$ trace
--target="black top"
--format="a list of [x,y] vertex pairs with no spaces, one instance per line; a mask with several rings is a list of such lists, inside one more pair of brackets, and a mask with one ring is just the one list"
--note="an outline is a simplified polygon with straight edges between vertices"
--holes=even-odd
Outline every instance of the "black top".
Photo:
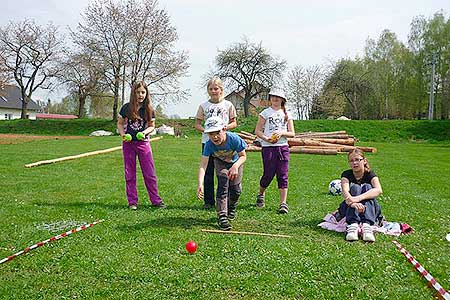
[[[147,122],[148,122],[145,118],[145,110],[144,106],[141,107],[138,112],[141,119],[138,119],[133,121],[130,116],[130,110],[129,103],[125,103],[120,110],[119,115],[123,118],[125,119],[125,134],[129,134],[133,137],[132,138],[133,141],[137,141],[136,134],[143,131],[147,128]],[[155,118],[155,114],[153,110],[152,116],[152,120],[156,119]]]
[[377,175],[372,170],[368,172],[364,172],[363,177],[359,180],[356,179],[353,173],[352,169],[350,169],[343,172],[342,171],[341,178],[344,177],[348,179],[350,183],[360,184],[367,183],[371,184],[371,180],[375,177],[377,177]]

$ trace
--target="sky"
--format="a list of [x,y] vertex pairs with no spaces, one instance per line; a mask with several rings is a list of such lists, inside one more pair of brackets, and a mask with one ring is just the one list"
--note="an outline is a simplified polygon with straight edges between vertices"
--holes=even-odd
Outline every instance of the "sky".
[[[184,118],[194,116],[200,103],[208,99],[206,89],[201,86],[201,77],[212,68],[219,49],[223,50],[246,37],[252,42],[261,43],[272,55],[286,60],[289,69],[299,65],[305,67],[324,64],[343,58],[352,58],[363,54],[365,43],[368,38],[377,40],[384,29],[388,29],[396,34],[399,40],[406,44],[412,19],[420,14],[430,19],[438,10],[443,10],[448,19],[450,11],[450,1],[445,0],[388,0],[369,1],[355,0],[325,1],[287,0],[270,1],[266,0],[228,0],[222,1],[200,0],[159,0],[159,7],[166,10],[179,35],[179,39],[176,44],[176,50],[188,52],[190,65],[188,75],[180,80],[181,88],[189,90],[190,96],[186,102],[168,106],[165,110],[166,115],[177,115]],[[11,21],[20,21],[26,18],[34,19],[38,24],[45,25],[50,21],[59,26],[62,32],[67,32],[67,28],[75,29],[81,20],[81,14],[91,1],[85,0],[0,0],[2,10],[1,27]],[[66,94],[64,89],[50,93],[41,90],[35,94],[37,99],[57,101]]]

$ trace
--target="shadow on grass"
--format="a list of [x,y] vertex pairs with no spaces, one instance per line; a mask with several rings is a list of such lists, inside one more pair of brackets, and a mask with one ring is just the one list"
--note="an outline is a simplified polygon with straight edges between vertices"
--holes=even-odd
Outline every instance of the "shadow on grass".
[[115,210],[120,209],[127,209],[127,205],[124,203],[114,203],[92,202],[39,202],[35,201],[31,204],[41,206],[67,207],[82,208],[89,208],[93,206],[95,207],[99,207],[107,209]]
[[217,220],[215,216],[207,219],[203,219],[196,217],[163,217],[154,219],[150,219],[143,222],[130,225],[123,225],[117,226],[118,230],[125,231],[142,230],[148,228],[170,228],[177,227],[185,229],[192,229],[193,227],[208,226],[215,225]]
[[321,234],[328,234],[332,236],[342,236],[343,233],[329,230],[320,227],[317,225],[323,222],[323,220],[321,219],[304,219],[300,218],[297,220],[289,223],[289,226],[296,228],[305,228],[305,227],[309,229],[317,232]]

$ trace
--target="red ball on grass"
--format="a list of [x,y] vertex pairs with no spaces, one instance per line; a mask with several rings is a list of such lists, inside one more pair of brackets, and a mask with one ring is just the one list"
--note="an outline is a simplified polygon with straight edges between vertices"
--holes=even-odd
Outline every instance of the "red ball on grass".
[[185,247],[186,247],[187,252],[192,253],[196,252],[198,246],[194,241],[190,241],[188,242],[187,242]]

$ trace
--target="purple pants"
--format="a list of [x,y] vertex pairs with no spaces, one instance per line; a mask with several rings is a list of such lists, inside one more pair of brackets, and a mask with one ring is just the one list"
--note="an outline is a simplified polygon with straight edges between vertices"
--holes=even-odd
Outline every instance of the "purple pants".
[[158,193],[158,187],[152,152],[149,141],[133,141],[129,142],[123,142],[122,146],[124,163],[124,172],[126,184],[126,192],[129,206],[138,204],[138,197],[136,185],[136,154],[138,157],[145,184],[150,200],[153,205],[157,205],[162,201]]
[[267,188],[270,184],[276,174],[279,189],[284,189],[288,188],[288,168],[290,156],[289,148],[288,144],[284,146],[277,146],[263,147],[262,150],[263,170],[263,174],[260,180],[260,187]]

